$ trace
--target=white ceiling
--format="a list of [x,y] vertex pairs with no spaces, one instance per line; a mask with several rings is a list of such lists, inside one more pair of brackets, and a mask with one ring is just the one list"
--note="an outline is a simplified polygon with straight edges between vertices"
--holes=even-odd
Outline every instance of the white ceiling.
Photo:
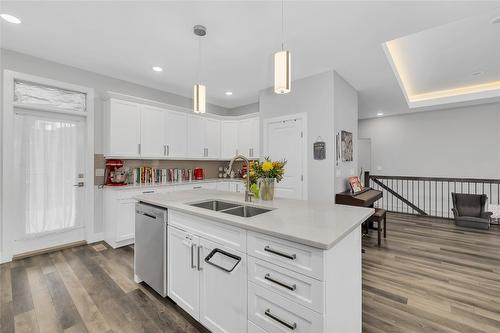
[[[155,2],[133,1],[82,2],[22,1],[1,1],[2,12],[12,14],[23,20],[21,25],[2,23],[1,47],[190,97],[196,76],[197,41],[191,30],[194,24],[204,24],[209,30],[203,41],[203,70],[202,81],[207,84],[208,102],[230,108],[258,101],[258,91],[273,84],[272,54],[280,48],[280,16],[281,3],[277,1],[175,1]],[[389,114],[408,112],[408,107],[381,46],[384,42],[476,15],[487,15],[500,8],[500,1],[433,1],[370,2],[286,1],[285,6],[286,47],[292,51],[292,78],[297,79],[334,68],[360,92],[360,118],[372,117],[379,111]],[[418,77],[416,88],[421,91],[431,90],[458,79],[453,76],[430,80],[424,76]],[[151,67],[156,65],[163,67],[164,71],[160,73],[152,72]],[[475,35],[471,31],[462,38],[474,39]],[[233,91],[233,96],[224,96],[227,90]],[[461,74],[448,69],[446,73]]]

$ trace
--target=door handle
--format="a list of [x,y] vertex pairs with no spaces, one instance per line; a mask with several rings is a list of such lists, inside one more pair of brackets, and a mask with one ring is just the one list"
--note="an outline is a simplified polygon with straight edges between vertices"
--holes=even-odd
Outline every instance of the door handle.
[[201,252],[202,246],[200,246],[202,245],[198,246],[197,251],[197,270],[200,271],[202,270],[200,256],[201,256]]
[[279,285],[292,291],[295,291],[296,289],[296,284],[290,285],[284,282],[283,282],[271,277],[269,273],[268,273],[263,277],[267,280]]
[[79,182],[73,185],[75,187],[84,187],[84,182]]
[[194,250],[196,246],[196,244],[192,244],[191,247],[191,268],[194,269],[196,268],[196,266],[194,262]]
[[169,155],[169,145],[167,145],[166,148],[167,149],[167,153],[166,153],[168,157]]
[[279,256],[284,257],[291,260],[295,260],[296,258],[296,254],[288,254],[284,252],[270,248],[269,246],[265,246],[264,251],[272,253]]
[[163,145],[164,155],[165,157],[167,154],[167,150],[166,145]]
[[297,328],[297,324],[295,322],[291,323],[288,323],[290,322],[284,320],[273,314],[272,314],[270,309],[266,309],[264,314],[270,318],[274,320],[283,325],[291,330],[295,330]]

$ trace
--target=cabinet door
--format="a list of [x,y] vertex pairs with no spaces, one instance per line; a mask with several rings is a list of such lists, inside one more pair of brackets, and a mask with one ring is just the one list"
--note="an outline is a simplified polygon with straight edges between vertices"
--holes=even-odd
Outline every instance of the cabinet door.
[[187,144],[188,140],[188,135],[187,114],[182,113],[178,112],[167,111],[165,114],[165,135],[166,153],[167,157],[177,158],[178,157],[186,157],[188,148]]
[[254,158],[259,158],[260,156],[260,118],[256,117],[257,118],[252,118],[250,122],[250,136],[249,149],[250,149],[249,153],[249,157]]
[[129,198],[125,199],[117,199],[119,208],[114,219],[116,224],[116,242],[118,242],[134,238],[135,230],[135,206],[136,200]]
[[108,124],[107,133],[109,142],[107,155],[120,156],[139,156],[140,132],[141,113],[140,106],[136,103],[125,101],[111,99],[109,103],[109,113]]
[[197,265],[199,238],[186,232],[168,225],[168,296],[195,319],[199,321],[199,273]]
[[206,157],[211,158],[220,158],[220,121],[216,119],[205,118],[205,139]]
[[[200,322],[212,332],[246,332],[247,320],[247,271],[246,254],[230,249],[224,247],[216,243],[200,238],[201,252],[202,256],[201,261],[203,265],[200,275]],[[228,272],[218,267],[204,261],[205,259],[216,247],[240,258],[239,262],[232,272]],[[220,265],[227,268],[231,267],[236,260],[223,254],[216,254],[209,260],[216,265]]]
[[243,119],[238,122],[238,152],[243,155],[247,157],[249,157],[250,153],[251,137],[251,119]]
[[205,142],[205,125],[204,118],[198,116],[190,115],[188,117],[188,136],[189,147],[188,151],[189,157],[197,157],[195,158],[205,157],[205,150],[206,146],[204,140]]
[[221,158],[226,159],[230,159],[234,157],[234,156],[238,154],[238,121],[221,121]]
[[164,157],[166,153],[164,147],[164,116],[165,110],[149,106],[143,105],[141,109],[141,157]]

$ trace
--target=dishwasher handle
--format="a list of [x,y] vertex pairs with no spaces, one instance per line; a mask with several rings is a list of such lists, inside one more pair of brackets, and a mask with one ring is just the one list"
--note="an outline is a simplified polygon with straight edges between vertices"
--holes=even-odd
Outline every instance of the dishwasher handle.
[[146,216],[153,219],[156,219],[157,217],[153,215],[140,211],[136,211],[136,214]]

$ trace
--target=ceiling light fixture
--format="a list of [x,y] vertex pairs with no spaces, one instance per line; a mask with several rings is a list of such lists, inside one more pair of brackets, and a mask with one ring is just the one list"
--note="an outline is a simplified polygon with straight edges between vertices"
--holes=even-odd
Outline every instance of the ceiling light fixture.
[[154,66],[153,68],[152,66],[152,70],[156,72],[162,72],[163,70],[162,68],[158,66]]
[[196,113],[206,113],[206,86],[201,84],[202,51],[201,46],[201,37],[205,36],[207,32],[206,27],[199,25],[195,25],[193,29],[194,34],[199,37],[199,58],[197,78],[198,83],[194,85],[193,92],[193,111]]
[[4,14],[0,14],[0,17],[4,19],[6,21],[10,23],[16,24],[20,24],[21,22],[22,21],[18,18],[12,15],[3,13]]
[[291,92],[291,55],[289,51],[284,49],[284,9],[284,0],[282,0],[281,12],[282,34],[282,38],[281,51],[274,53],[274,89],[275,93],[280,94],[285,94]]
[[231,96],[234,94],[230,91],[226,91],[225,94],[227,96]]
[[379,117],[383,116],[385,114],[382,112],[378,112],[377,115]]

